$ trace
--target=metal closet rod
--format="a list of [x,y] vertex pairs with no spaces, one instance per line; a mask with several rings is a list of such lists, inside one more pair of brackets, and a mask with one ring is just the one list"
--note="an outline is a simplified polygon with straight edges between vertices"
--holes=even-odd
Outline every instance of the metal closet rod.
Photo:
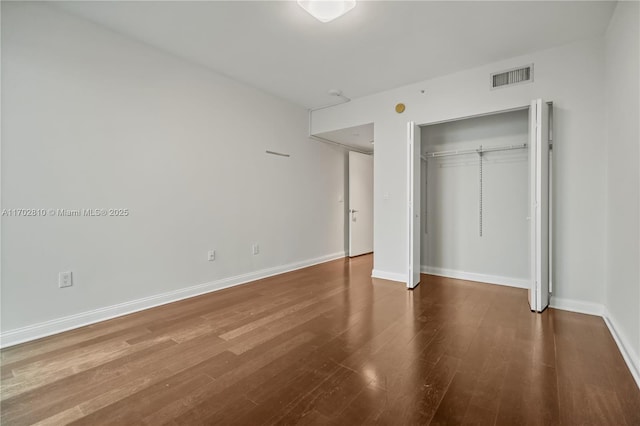
[[526,143],[518,145],[512,145],[496,147],[461,150],[441,151],[437,152],[425,153],[425,158],[431,158],[465,154],[490,152],[495,151],[504,151],[508,150],[523,149],[529,146]]

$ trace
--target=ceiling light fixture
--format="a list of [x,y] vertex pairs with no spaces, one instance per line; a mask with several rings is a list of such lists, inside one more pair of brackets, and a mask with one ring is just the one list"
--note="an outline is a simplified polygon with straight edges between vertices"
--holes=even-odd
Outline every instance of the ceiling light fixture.
[[356,4],[355,0],[348,1],[328,0],[298,0],[297,3],[306,11],[321,22],[325,23],[333,20],[345,14],[354,8]]

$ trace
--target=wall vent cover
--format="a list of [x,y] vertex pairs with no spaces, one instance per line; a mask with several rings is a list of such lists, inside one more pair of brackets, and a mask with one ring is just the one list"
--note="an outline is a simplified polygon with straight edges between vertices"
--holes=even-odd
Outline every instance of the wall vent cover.
[[533,63],[528,65],[519,67],[499,72],[493,73],[490,76],[491,89],[494,89],[519,84],[528,83],[533,81]]

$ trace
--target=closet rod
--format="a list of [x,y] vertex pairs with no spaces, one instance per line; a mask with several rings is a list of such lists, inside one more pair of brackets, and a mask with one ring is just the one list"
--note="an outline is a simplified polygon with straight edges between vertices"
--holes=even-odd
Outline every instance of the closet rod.
[[526,143],[518,145],[510,145],[506,146],[485,148],[473,149],[459,150],[445,151],[425,153],[426,158],[431,158],[465,154],[478,153],[478,154],[486,152],[501,151],[520,149],[523,149],[527,147]]

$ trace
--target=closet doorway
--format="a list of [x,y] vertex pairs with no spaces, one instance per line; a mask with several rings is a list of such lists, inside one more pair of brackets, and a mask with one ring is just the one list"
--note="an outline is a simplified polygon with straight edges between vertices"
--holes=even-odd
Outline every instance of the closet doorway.
[[420,281],[420,272],[454,278],[528,288],[531,311],[541,312],[548,306],[550,289],[549,234],[549,213],[550,107],[541,100],[533,100],[530,105],[517,109],[421,125],[408,124],[407,164],[409,260],[407,287],[413,289]]

